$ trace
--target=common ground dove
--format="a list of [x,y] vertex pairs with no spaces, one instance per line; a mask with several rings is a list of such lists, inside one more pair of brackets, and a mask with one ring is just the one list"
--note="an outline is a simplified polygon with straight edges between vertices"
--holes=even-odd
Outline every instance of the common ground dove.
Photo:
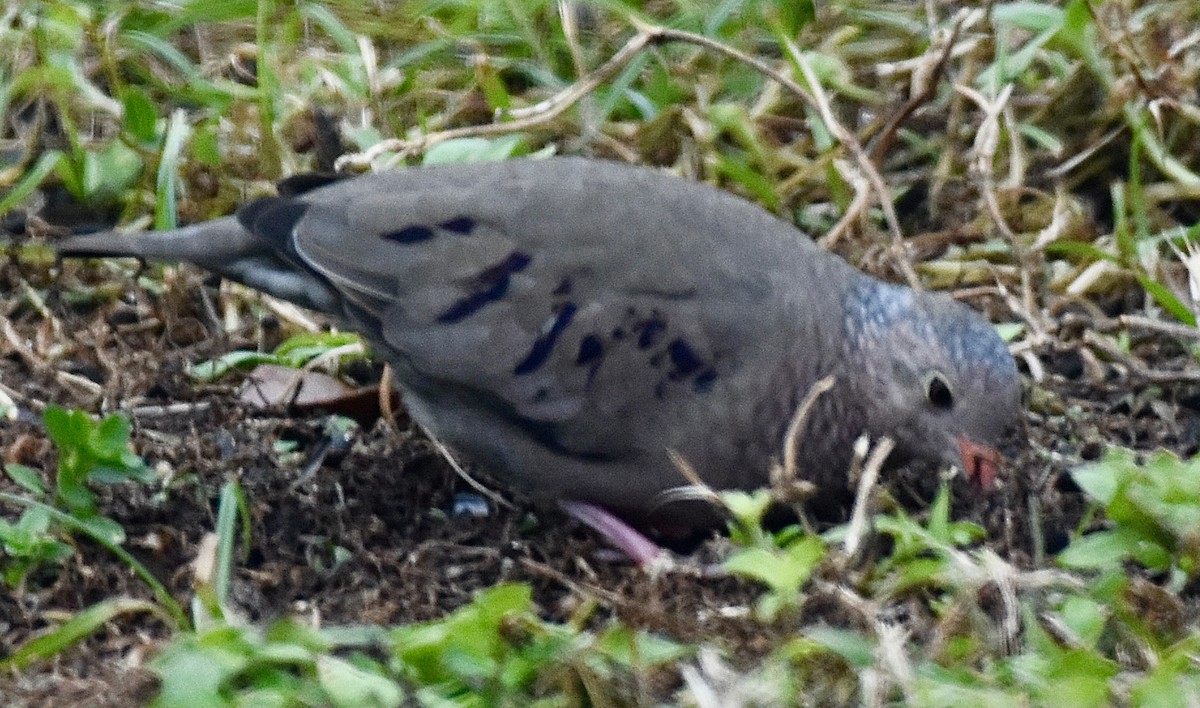
[[922,293],[869,278],[758,206],[714,188],[647,169],[575,157],[399,170],[344,179],[298,178],[281,184],[281,196],[251,202],[232,216],[163,233],[81,235],[56,244],[63,256],[133,256],[151,260],[186,261],[281,298],[333,315],[367,337],[375,352],[393,366],[411,416],[460,452],[527,488],[536,497],[597,505],[629,520],[687,525],[694,506],[669,502],[686,482],[669,453],[678,453],[712,489],[765,486],[794,411],[816,381],[832,374],[836,384],[818,400],[799,439],[800,475],[820,486],[845,486],[853,441],[861,434],[893,437],[900,456],[956,464],[986,487],[996,474],[998,440],[1019,418],[1018,373],[1003,341],[981,316],[945,295]]

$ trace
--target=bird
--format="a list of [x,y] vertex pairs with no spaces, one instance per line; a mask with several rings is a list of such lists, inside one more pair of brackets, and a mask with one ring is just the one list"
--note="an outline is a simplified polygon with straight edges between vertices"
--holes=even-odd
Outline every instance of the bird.
[[1007,346],[986,318],[946,294],[915,290],[866,275],[769,211],[724,190],[654,169],[583,157],[552,158],[404,168],[354,176],[302,175],[282,181],[277,195],[248,202],[233,215],[164,232],[79,234],[53,244],[60,257],[134,257],[147,261],[185,262],[329,316],[358,333],[393,370],[410,416],[453,450],[526,490],[535,501],[558,502],[578,517],[598,513],[635,526],[692,526],[702,517],[675,492],[689,486],[678,466],[681,459],[713,491],[765,487],[796,408],[818,381],[832,376],[833,387],[817,398],[796,440],[799,477],[818,487],[845,487],[855,440],[863,435],[895,441],[894,459],[956,465],[981,488],[993,486],[1002,457],[996,448],[1021,418],[1020,376]]

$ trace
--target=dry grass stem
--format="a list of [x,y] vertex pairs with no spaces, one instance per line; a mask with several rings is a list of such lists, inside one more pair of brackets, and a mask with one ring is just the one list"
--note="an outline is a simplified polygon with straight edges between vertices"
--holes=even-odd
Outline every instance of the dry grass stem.
[[869,514],[871,510],[871,493],[877,484],[880,471],[884,462],[895,446],[894,440],[888,437],[883,437],[871,448],[869,454],[860,454],[861,446],[856,442],[856,450],[855,465],[859,464],[865,458],[857,484],[854,504],[848,526],[844,547],[846,556],[851,559],[857,558],[860,552],[864,548],[869,526]]
[[799,442],[805,426],[818,399],[836,384],[836,377],[829,375],[813,384],[794,412],[784,437],[783,464],[777,475],[773,475],[772,486],[777,487],[797,479],[799,475]]
[[439,440],[431,434],[428,430],[424,430],[425,435],[440,455],[460,478],[478,493],[503,508],[511,510],[517,508],[498,494],[481,483],[470,475],[454,456],[452,452]]
[[1154,383],[1200,383],[1200,369],[1171,371],[1149,368],[1146,364],[1135,357],[1126,353],[1106,338],[1092,331],[1083,331],[1082,336],[1083,343],[1099,351],[1107,358],[1119,364],[1124,367],[1128,375],[1145,382]]
[[396,419],[396,412],[393,405],[394,379],[394,374],[390,364],[385,363],[378,386],[380,416],[389,432],[394,435],[398,435],[400,431]]
[[936,95],[939,82],[944,75],[948,60],[953,56],[964,54],[972,49],[978,40],[960,45],[959,38],[963,28],[972,26],[984,18],[984,12],[977,10],[960,10],[949,31],[933,32],[933,38],[927,50],[922,56],[892,64],[883,64],[877,70],[883,75],[911,70],[910,95],[907,101],[896,110],[881,129],[868,154],[875,167],[881,167],[885,156],[891,151],[901,126],[917,109],[931,101]]
[[869,207],[872,195],[869,183],[866,178],[854,170],[843,160],[835,160],[834,164],[840,174],[852,187],[854,191],[854,197],[839,220],[828,232],[818,239],[818,243],[826,249],[831,249],[835,247],[843,235],[849,232],[851,225],[859,219],[864,211]]

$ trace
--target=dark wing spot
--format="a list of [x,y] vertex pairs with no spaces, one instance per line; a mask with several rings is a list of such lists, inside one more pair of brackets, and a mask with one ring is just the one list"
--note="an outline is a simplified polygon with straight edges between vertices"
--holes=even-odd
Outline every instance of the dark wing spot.
[[620,327],[615,327],[612,331],[610,335],[614,341],[619,341],[623,339],[627,335],[624,329]]
[[469,316],[487,304],[503,297],[508,289],[511,275],[525,269],[532,259],[528,254],[516,251],[511,253],[502,261],[480,272],[469,283],[470,291],[467,295],[456,302],[436,320],[441,323],[455,323]]
[[704,366],[704,361],[700,358],[686,341],[682,339],[675,339],[669,343],[667,350],[673,369],[669,376],[674,380],[680,380],[696,372]]
[[549,327],[534,343],[525,357],[513,370],[514,375],[523,375],[535,371],[544,364],[552,352],[558,338],[570,323],[576,313],[577,307],[570,302],[557,307],[554,318]]
[[406,245],[419,243],[430,240],[434,237],[435,233],[433,229],[427,226],[419,225],[412,225],[392,232],[381,234],[381,238]]
[[552,292],[553,295],[567,295],[571,294],[573,284],[572,280],[569,276],[563,278],[558,285]]
[[600,339],[593,334],[588,334],[581,340],[578,353],[575,364],[580,366],[592,363],[600,359],[604,352],[604,347]]
[[504,260],[480,272],[472,281],[478,285],[487,285],[502,280],[507,280],[509,276],[524,269],[531,261],[531,255],[518,251],[513,251]]
[[468,235],[474,230],[476,223],[474,219],[466,216],[459,216],[439,224],[439,227],[457,234],[464,235]]
[[698,393],[705,393],[711,390],[717,378],[717,374],[715,370],[711,368],[707,368],[699,373],[693,380],[693,390]]
[[655,345],[661,338],[666,328],[666,323],[657,312],[652,312],[651,316],[647,319],[640,322],[635,325],[635,330],[640,332],[638,340],[638,347],[642,349],[646,349]]

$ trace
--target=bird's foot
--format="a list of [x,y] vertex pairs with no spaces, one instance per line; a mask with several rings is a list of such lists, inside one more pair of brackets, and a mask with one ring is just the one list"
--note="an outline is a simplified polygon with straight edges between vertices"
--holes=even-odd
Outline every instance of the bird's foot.
[[562,500],[558,503],[566,513],[598,533],[642,568],[654,572],[668,569],[675,564],[670,553],[622,520],[606,510],[591,503]]

